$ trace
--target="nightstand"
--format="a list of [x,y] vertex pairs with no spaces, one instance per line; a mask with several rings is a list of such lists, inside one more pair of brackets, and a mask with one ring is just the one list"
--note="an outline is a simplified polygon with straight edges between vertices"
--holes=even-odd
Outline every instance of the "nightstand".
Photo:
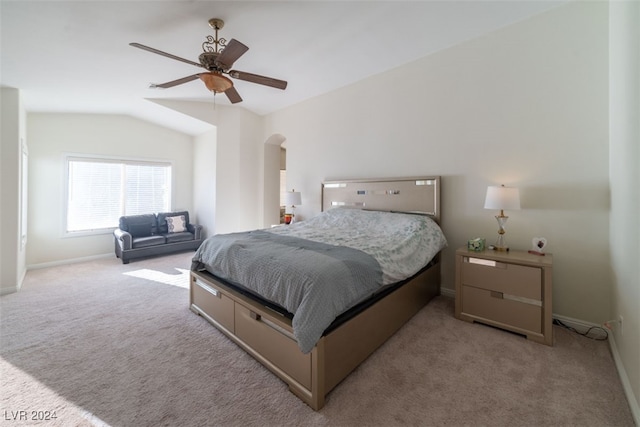
[[548,345],[553,345],[552,317],[552,270],[553,258],[551,254],[540,256],[518,251],[501,252],[490,250],[475,252],[463,247],[456,250],[456,285],[455,316],[462,320],[487,324],[524,335],[529,339]]

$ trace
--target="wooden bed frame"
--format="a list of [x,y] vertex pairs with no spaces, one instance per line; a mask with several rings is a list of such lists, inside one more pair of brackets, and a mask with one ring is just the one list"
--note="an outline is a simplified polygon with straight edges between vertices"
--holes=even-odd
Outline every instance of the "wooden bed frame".
[[[323,335],[311,352],[306,354],[300,351],[294,337],[290,319],[269,308],[206,272],[191,272],[190,287],[190,309],[202,316],[288,384],[290,390],[316,411],[324,407],[326,395],[435,296],[440,294],[440,264],[438,255],[430,267],[422,271],[386,296]],[[337,206],[350,206],[373,210],[410,212],[431,215],[437,222],[440,217],[440,177],[364,180],[345,180],[324,182],[322,188],[322,210]]]

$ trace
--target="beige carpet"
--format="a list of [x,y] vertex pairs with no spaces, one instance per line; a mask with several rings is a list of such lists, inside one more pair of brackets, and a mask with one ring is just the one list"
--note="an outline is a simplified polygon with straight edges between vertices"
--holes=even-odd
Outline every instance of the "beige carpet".
[[[389,426],[401,425],[448,426],[633,426],[633,421],[606,342],[593,341],[555,326],[555,347],[549,347],[527,341],[519,336],[484,326],[457,321],[453,316],[453,299],[438,296],[330,394],[325,407],[316,413],[289,392],[286,385],[188,308],[187,272],[193,252],[122,265],[116,258],[29,271],[21,292],[1,297],[0,421],[1,425],[220,426]],[[32,416],[45,416],[55,412],[56,420],[32,421]]]

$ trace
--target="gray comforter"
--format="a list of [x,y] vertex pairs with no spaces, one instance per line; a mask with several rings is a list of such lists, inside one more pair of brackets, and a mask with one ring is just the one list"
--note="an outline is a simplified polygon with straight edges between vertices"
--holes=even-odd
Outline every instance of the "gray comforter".
[[311,351],[326,329],[336,317],[360,301],[370,296],[383,285],[381,267],[376,259],[362,251],[342,246],[338,246],[257,230],[248,232],[215,235],[209,238],[200,246],[193,259],[192,270],[196,271],[205,269],[216,276],[243,287],[281,306],[294,315],[292,322],[294,334],[300,349],[306,353]]

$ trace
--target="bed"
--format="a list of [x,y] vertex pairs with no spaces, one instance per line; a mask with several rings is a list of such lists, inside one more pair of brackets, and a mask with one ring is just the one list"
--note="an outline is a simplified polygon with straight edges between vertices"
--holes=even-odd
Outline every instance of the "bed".
[[205,240],[194,256],[190,276],[190,309],[202,316],[288,384],[290,390],[315,410],[323,408],[327,394],[425,305],[440,292],[440,252],[447,244],[438,224],[440,217],[440,178],[435,176],[391,179],[329,181],[322,183],[322,213],[305,221],[269,229],[212,236]]

